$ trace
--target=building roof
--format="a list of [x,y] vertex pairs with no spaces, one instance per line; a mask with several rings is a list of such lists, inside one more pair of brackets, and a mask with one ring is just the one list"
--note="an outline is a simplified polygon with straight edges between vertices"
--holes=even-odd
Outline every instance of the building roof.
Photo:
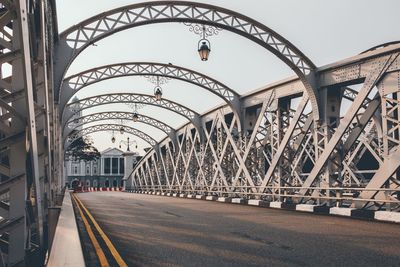
[[111,147],[109,148],[108,148],[100,152],[101,155],[121,155],[125,152],[117,148],[113,148]]

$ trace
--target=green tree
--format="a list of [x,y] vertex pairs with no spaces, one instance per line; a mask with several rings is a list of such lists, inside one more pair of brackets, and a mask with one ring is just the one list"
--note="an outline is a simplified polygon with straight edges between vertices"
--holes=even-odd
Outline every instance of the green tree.
[[91,161],[93,161],[99,158],[100,158],[100,154],[96,147],[93,146],[93,143],[90,137],[81,137],[77,139],[69,146],[69,147],[66,153],[67,156],[71,156],[74,160],[82,160],[86,162]]

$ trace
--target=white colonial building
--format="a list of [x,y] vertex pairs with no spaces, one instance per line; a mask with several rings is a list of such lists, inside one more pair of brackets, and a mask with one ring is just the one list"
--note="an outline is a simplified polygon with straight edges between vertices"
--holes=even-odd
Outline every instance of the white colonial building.
[[124,175],[128,175],[132,172],[133,168],[139,159],[139,154],[135,152],[123,152],[122,150],[115,148],[109,148],[99,153],[101,157],[94,161],[84,162],[86,161],[76,161],[69,159],[65,161],[66,179],[66,186],[72,187],[73,183],[79,183],[88,187],[106,188],[115,187],[122,187]]

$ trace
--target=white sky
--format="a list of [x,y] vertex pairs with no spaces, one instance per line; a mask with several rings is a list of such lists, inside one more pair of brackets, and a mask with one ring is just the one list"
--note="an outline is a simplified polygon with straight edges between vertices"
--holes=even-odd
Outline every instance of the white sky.
[[[177,23],[163,23],[143,26],[119,32],[96,43],[97,45],[84,50],[73,63],[68,71],[69,75],[94,67],[113,63],[146,61],[164,63],[168,63],[196,70],[220,81],[242,94],[292,75],[292,71],[264,48],[238,35],[225,30],[209,38],[212,48],[209,61],[205,62],[200,61],[197,51],[198,36],[189,31],[187,26]],[[334,62],[355,55],[376,45],[400,39],[400,14],[400,0],[337,0],[333,1],[313,0],[204,0],[200,2],[221,6],[248,16],[264,24],[277,32],[295,45],[318,66]],[[59,32],[89,17],[105,11],[126,5],[144,2],[131,0],[63,0],[57,0],[57,11]],[[196,86],[177,80],[170,80],[163,88],[164,97],[185,105],[201,114],[222,102],[219,98]],[[135,92],[152,94],[154,85],[150,83],[143,77],[127,77],[113,79],[92,85],[82,90],[76,95],[80,98],[112,92]],[[138,111],[165,122],[176,128],[186,122],[183,117],[156,107],[147,106]],[[99,151],[112,146],[110,133],[95,133],[91,135]],[[114,104],[86,110],[84,114],[110,110],[133,111],[124,104]],[[147,125],[128,123],[159,140],[165,136],[162,132]],[[140,152],[149,145],[137,138],[133,138],[138,142]],[[118,144],[122,137],[126,140],[127,135],[116,134]]]

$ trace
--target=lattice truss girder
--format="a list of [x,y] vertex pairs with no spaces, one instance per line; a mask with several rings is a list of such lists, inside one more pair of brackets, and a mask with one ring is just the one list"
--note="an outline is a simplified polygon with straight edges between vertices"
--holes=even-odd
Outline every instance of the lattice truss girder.
[[202,87],[225,99],[228,103],[238,97],[238,94],[233,90],[229,88],[225,85],[203,74],[188,69],[166,64],[136,62],[138,63],[124,63],[105,66],[93,69],[68,77],[63,82],[67,84],[75,91],[77,91],[88,85],[107,79],[118,77],[134,75],[155,75],[187,81]]
[[67,137],[65,149],[67,150],[69,145],[79,138],[87,135],[91,133],[105,131],[118,131],[123,127],[125,132],[136,136],[142,139],[152,146],[154,146],[158,143],[152,137],[145,133],[137,129],[125,125],[117,124],[103,124],[99,125],[96,125],[81,129],[81,130],[74,132]]
[[[86,124],[105,120],[118,120],[129,121],[134,122],[134,113],[130,112],[101,112],[87,115],[80,117],[75,117],[71,119],[67,122],[66,126],[73,130]],[[145,123],[159,129],[167,134],[171,134],[174,130],[172,127],[160,121],[146,115],[140,114],[137,119],[137,122]]]
[[194,119],[199,116],[196,112],[186,107],[172,101],[165,99],[164,98],[158,101],[153,96],[140,94],[124,93],[120,93],[118,94],[111,94],[99,95],[92,97],[85,98],[68,104],[68,108],[72,110],[73,112],[71,116],[67,118],[64,117],[65,121],[66,121],[72,118],[73,114],[77,113],[82,110],[101,105],[113,103],[139,103],[151,105],[158,106],[165,108],[185,117],[190,121]]
[[153,23],[169,21],[196,22],[208,24],[234,31],[253,39],[267,47],[274,53],[280,55],[297,68],[306,76],[314,66],[301,52],[286,40],[265,26],[242,15],[210,5],[196,3],[176,2],[167,2],[163,1],[144,4],[134,5],[106,12],[73,27],[64,32],[61,37],[76,51],[83,48],[107,35],[125,28],[146,23]]

